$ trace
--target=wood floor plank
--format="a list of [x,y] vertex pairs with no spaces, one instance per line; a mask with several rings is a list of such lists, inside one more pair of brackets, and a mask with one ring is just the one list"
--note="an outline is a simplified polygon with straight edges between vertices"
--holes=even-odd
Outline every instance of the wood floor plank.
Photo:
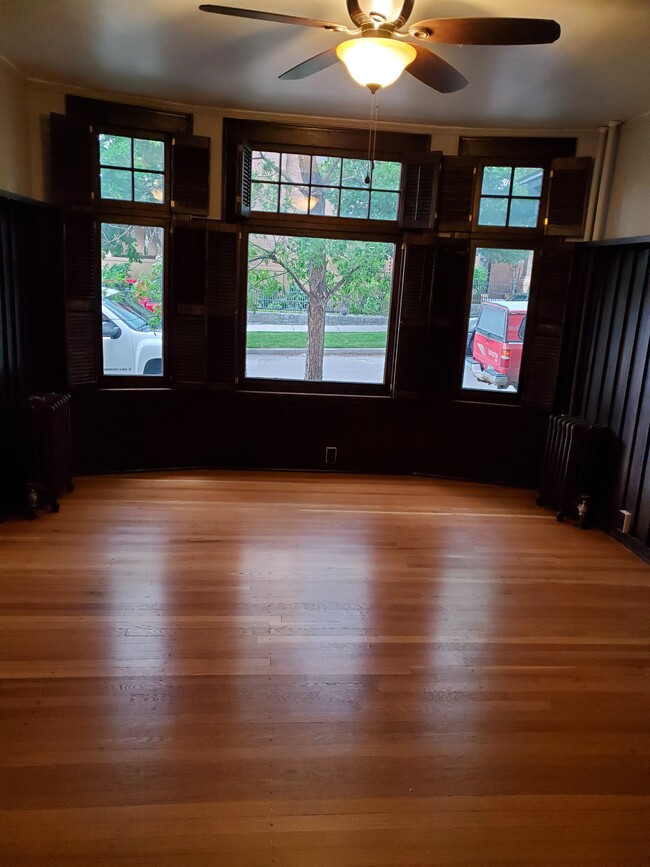
[[606,535],[558,523],[526,491],[441,480],[283,473],[189,471],[83,478],[58,514],[0,524],[0,864],[4,867],[448,867],[640,867],[650,863],[650,569]]

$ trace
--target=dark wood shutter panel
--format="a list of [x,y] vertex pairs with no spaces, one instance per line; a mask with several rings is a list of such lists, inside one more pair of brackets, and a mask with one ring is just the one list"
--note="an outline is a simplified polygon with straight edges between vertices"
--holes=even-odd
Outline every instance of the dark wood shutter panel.
[[91,205],[96,182],[95,176],[98,169],[98,161],[93,149],[96,143],[91,126],[85,122],[54,113],[50,115],[51,197],[55,203],[65,205]]
[[205,223],[200,227],[174,226],[171,237],[170,306],[172,319],[170,333],[171,365],[171,382],[174,387],[196,388],[208,386],[234,389],[236,364],[236,309],[238,262],[238,236],[235,225],[215,224],[206,227]]
[[207,282],[206,289],[207,311],[207,382],[213,386],[225,389],[233,389],[236,383],[236,326],[238,255],[238,235],[236,227],[223,227],[218,230],[209,230],[207,236]]
[[545,230],[546,234],[574,237],[582,237],[584,233],[592,170],[592,158],[560,158],[553,160]]
[[91,216],[84,214],[67,214],[64,221],[64,264],[67,367],[67,384],[71,388],[97,384],[102,366],[100,332],[101,280],[98,231],[97,223]]
[[396,346],[393,385],[393,396],[415,398],[422,397],[431,386],[431,343],[430,325],[435,247],[431,238],[409,238],[403,251],[400,279],[400,310]]
[[430,390],[435,394],[452,396],[457,385],[460,346],[464,345],[463,336],[463,316],[467,291],[469,255],[468,242],[457,243],[441,241],[438,245],[434,264],[431,330],[432,356],[435,360]]
[[541,251],[535,283],[534,309],[527,320],[523,362],[522,405],[548,411],[553,411],[562,345],[563,330],[568,298],[573,251],[570,245]]
[[210,138],[206,137],[183,135],[176,135],[172,141],[171,158],[171,200],[173,213],[185,213],[208,216],[209,208]]
[[435,220],[442,156],[441,152],[434,152],[408,162],[405,166],[405,179],[402,197],[402,205],[400,217],[400,227],[406,229],[420,229],[429,230],[433,228]]
[[206,229],[174,226],[170,233],[170,300],[171,324],[169,341],[170,353],[170,380],[173,387],[200,387],[206,382],[206,341],[207,337],[205,291],[206,259]]
[[470,232],[472,225],[472,215],[474,203],[474,191],[477,163],[475,157],[457,156],[443,156],[440,177],[440,190],[438,199],[437,222],[437,229],[442,232]]
[[238,145],[238,176],[237,191],[235,205],[235,213],[240,217],[250,217],[252,194],[252,149],[245,143]]

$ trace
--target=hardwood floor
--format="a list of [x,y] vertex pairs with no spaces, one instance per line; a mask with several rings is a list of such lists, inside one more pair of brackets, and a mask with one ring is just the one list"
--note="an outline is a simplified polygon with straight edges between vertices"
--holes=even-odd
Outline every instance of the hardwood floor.
[[414,867],[437,865],[571,865],[650,865],[649,667],[650,568],[604,534],[557,524],[529,492],[446,481],[333,475],[199,471],[82,479],[57,515],[0,524],[0,713],[2,737],[0,863],[5,867]]

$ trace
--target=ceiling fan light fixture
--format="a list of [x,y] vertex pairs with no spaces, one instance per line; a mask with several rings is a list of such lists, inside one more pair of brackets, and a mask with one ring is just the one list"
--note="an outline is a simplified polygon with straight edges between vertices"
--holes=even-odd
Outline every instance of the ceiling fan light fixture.
[[359,38],[346,41],[337,46],[336,51],[339,58],[345,65],[352,78],[361,85],[371,88],[387,87],[398,79],[404,70],[418,56],[415,47],[410,44],[379,37]]

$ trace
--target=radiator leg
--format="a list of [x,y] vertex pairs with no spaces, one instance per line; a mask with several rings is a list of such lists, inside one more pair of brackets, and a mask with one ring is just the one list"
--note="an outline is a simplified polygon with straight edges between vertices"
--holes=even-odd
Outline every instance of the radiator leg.
[[29,485],[26,492],[27,496],[27,504],[26,515],[28,519],[34,519],[37,517],[38,495],[37,491],[33,486]]

